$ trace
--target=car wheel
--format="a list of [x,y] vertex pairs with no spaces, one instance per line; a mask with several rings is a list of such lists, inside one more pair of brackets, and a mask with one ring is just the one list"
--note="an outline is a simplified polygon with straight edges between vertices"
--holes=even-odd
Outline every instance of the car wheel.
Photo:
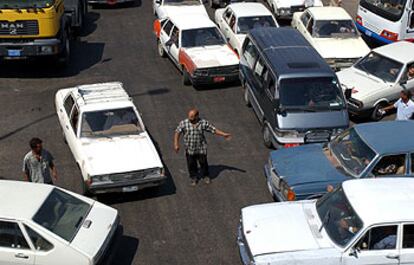
[[65,31],[64,33],[63,40],[65,44],[61,53],[58,58],[58,64],[63,67],[67,66],[69,63],[71,51],[70,44],[70,40],[68,31]]
[[183,77],[183,84],[186,86],[190,86],[191,84],[190,76],[188,72],[184,66],[182,72],[183,72],[182,76],[183,75],[182,79]]
[[272,138],[270,130],[266,121],[263,124],[263,139],[264,145],[268,148],[272,148],[273,146],[271,136]]
[[164,58],[165,57],[166,57],[165,51],[159,38],[157,41],[158,52],[160,56]]
[[381,102],[379,103],[375,106],[373,110],[370,118],[374,121],[380,121],[383,117],[384,116],[380,113],[380,109],[384,108],[386,105],[386,103],[385,102]]
[[247,107],[251,107],[251,104],[249,98],[249,92],[247,86],[246,87],[245,82],[243,86],[244,90],[244,98],[245,104]]

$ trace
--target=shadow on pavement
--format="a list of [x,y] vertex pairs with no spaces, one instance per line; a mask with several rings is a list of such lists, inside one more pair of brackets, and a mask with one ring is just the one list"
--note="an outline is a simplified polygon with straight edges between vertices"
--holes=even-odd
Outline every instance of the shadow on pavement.
[[122,225],[120,225],[116,233],[115,238],[112,245],[110,248],[109,252],[102,261],[102,265],[128,265],[132,264],[135,255],[138,249],[139,243],[139,239],[125,235],[124,234],[124,229]]
[[[140,0],[136,0],[132,1],[123,3],[107,4],[93,4],[92,7],[94,9],[119,9],[128,8],[139,7],[142,5],[142,1]],[[116,0],[110,0],[107,2],[114,1],[116,2]]]
[[213,179],[217,179],[215,178],[219,177],[220,173],[227,170],[232,171],[240,172],[244,173],[246,172],[245,170],[230,166],[222,165],[210,165],[209,168],[210,178]]
[[166,88],[156,88],[158,89],[153,89],[143,92],[129,95],[132,97],[132,98],[146,95],[155,96],[165,94],[170,92],[170,89]]
[[88,12],[86,15],[84,22],[84,25],[82,29],[79,33],[79,37],[85,37],[93,33],[97,28],[97,23],[96,23],[99,19],[100,18],[100,14],[96,12]]
[[31,126],[43,121],[51,118],[56,115],[56,113],[53,113],[49,114],[34,120],[11,131],[2,135],[0,135],[0,141],[4,140],[9,137]]

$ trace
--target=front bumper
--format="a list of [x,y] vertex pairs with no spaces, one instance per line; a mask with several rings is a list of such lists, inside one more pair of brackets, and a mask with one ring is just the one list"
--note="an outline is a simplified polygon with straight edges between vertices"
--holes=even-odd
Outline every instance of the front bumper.
[[191,80],[194,85],[204,85],[213,84],[226,83],[235,82],[239,80],[239,65],[233,65],[231,66],[227,66],[217,67],[202,69],[196,69],[191,76]]
[[127,192],[140,190],[145,188],[154,187],[162,185],[165,181],[167,177],[164,175],[158,175],[157,177],[153,177],[147,178],[115,182],[109,183],[105,182],[105,183],[94,182],[89,186],[89,190],[92,194],[96,194],[122,192]]
[[63,49],[64,45],[61,40],[55,38],[51,39],[1,39],[0,44],[0,58],[12,60],[13,59],[24,59],[32,57],[51,56],[57,55],[61,53]]
[[239,224],[238,229],[237,240],[237,244],[239,248],[240,259],[241,259],[243,265],[250,265],[254,264],[254,261],[252,257],[251,256],[250,251],[244,238],[243,233],[243,229],[241,224]]

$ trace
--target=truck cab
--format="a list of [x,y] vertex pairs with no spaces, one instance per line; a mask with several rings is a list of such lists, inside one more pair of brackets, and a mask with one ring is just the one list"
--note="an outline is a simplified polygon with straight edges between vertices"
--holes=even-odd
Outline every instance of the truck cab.
[[61,63],[65,64],[69,61],[70,55],[70,43],[71,35],[82,28],[85,14],[87,13],[87,4],[86,0],[32,0],[28,1],[10,0],[0,2],[0,59],[5,60],[27,59],[39,57],[43,58],[48,57],[52,57]]
[[380,43],[385,44],[401,40],[414,41],[414,14],[413,10],[414,2],[413,0],[385,0],[381,1],[365,0],[361,0],[359,4],[356,20],[357,27],[362,34],[369,39],[372,39]]

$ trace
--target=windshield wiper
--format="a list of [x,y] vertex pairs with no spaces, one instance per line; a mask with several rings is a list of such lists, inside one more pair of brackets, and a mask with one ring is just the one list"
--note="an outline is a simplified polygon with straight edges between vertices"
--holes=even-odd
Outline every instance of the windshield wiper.
[[322,223],[319,229],[319,231],[320,233],[323,228],[324,226],[325,228],[326,224],[328,224],[330,217],[330,210],[332,209],[328,209],[322,221]]
[[298,110],[306,112],[315,112],[318,110],[313,107],[285,107],[282,109],[286,111],[291,110]]

